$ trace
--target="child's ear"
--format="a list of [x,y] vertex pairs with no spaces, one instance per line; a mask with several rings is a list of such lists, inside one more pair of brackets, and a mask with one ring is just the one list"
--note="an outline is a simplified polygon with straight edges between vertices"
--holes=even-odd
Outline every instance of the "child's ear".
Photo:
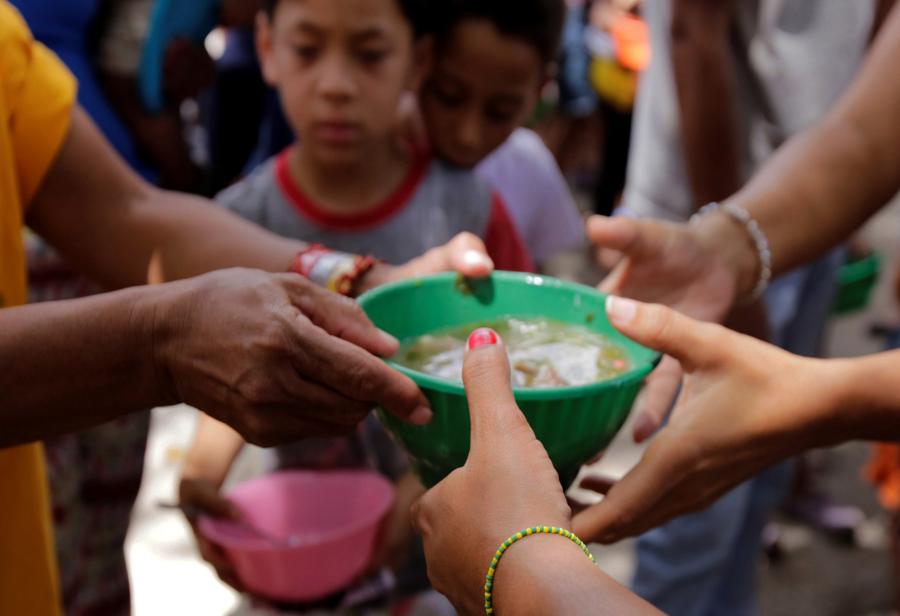
[[431,70],[433,65],[434,44],[434,40],[432,36],[428,35],[420,38],[415,44],[413,50],[413,57],[412,70],[409,77],[407,85],[407,89],[418,93]]
[[273,57],[272,24],[270,17],[265,11],[258,11],[256,18],[256,31],[255,42],[258,59],[263,78],[268,85],[274,87],[277,83],[277,72],[275,63]]

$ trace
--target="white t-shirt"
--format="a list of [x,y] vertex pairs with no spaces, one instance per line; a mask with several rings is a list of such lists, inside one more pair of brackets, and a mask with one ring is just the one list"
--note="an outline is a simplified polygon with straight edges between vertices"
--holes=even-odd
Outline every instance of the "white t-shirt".
[[537,134],[530,129],[519,128],[501,146],[477,167],[476,173],[489,183],[501,196],[532,258],[537,264],[541,264],[561,252],[579,247],[585,242],[584,223],[567,184],[552,154]]
[[[851,82],[863,59],[874,24],[875,0],[741,0],[732,21],[731,46],[737,81],[742,152],[742,174],[747,181],[771,154],[789,138],[822,118]],[[696,205],[688,182],[680,134],[678,106],[670,54],[671,4],[669,0],[647,0],[644,4],[644,16],[650,29],[653,58],[642,78],[637,98],[627,181],[621,210],[628,214],[682,221],[690,217]]]

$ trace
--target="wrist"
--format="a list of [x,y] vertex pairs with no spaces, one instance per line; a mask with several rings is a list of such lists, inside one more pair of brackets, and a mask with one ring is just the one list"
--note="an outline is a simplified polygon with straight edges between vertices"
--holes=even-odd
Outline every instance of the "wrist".
[[535,614],[558,613],[560,607],[559,598],[571,590],[570,581],[578,572],[593,569],[597,566],[589,560],[579,546],[564,537],[553,535],[534,535],[510,547],[497,568],[493,589],[495,613],[501,616],[505,614]]
[[823,360],[829,371],[822,375],[821,382],[827,384],[831,391],[830,399],[834,401],[824,410],[821,428],[823,445],[831,445],[851,440],[894,440],[900,437],[900,392],[896,386],[896,370],[900,360],[900,350],[858,358]]
[[298,274],[318,285],[336,293],[351,297],[357,297],[360,293],[360,282],[375,266],[378,262],[373,256],[362,256],[331,250],[319,244],[311,244],[297,252],[290,266],[288,271]]
[[137,340],[137,348],[146,349],[145,364],[149,372],[150,397],[159,401],[156,405],[161,406],[175,404],[180,401],[170,370],[173,347],[178,337],[175,331],[175,322],[172,318],[173,287],[180,286],[180,282],[145,287],[145,291],[139,299],[133,303],[131,312],[132,328]]
[[723,211],[715,211],[701,218],[693,225],[697,239],[710,253],[718,257],[732,277],[735,296],[734,301],[751,296],[760,278],[761,263],[754,241],[742,223]]
[[782,441],[790,447],[792,454],[798,454],[805,450],[820,447],[828,447],[840,442],[840,437],[845,431],[841,423],[841,409],[844,403],[852,394],[846,374],[851,360],[829,360],[797,356],[792,356],[793,363],[783,367],[783,373],[791,375],[791,390],[777,395],[780,399],[796,401],[789,408],[789,412],[774,413],[772,417],[777,419],[769,437],[772,442]]
[[367,271],[362,273],[357,280],[351,291],[351,297],[357,297],[368,291],[378,287],[392,280],[392,273],[395,267],[380,261],[376,261]]

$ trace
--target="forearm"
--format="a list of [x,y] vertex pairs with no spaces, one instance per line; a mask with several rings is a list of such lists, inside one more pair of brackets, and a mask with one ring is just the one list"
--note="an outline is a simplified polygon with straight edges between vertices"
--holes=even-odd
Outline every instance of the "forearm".
[[243,438],[234,430],[225,424],[203,413],[200,413],[193,443],[185,459],[181,478],[194,479],[204,479],[209,481],[219,488],[223,485],[230,469],[244,444]]
[[[142,284],[148,280],[167,281],[190,277],[215,270],[239,266],[274,272],[287,271],[293,257],[306,244],[273,234],[240,218],[204,199],[177,193],[150,189],[103,220],[108,227],[102,241],[115,254],[128,254],[130,258],[126,277],[118,280],[117,284]],[[108,260],[99,255],[94,266],[103,268]],[[120,263],[109,273],[113,275],[122,269]]]
[[76,109],[73,113],[70,131],[59,155],[28,210],[28,223],[52,245],[68,258],[74,267],[111,289],[143,284],[152,276],[158,280],[173,280],[233,266],[241,266],[274,271],[285,271],[302,243],[279,237],[245,221],[204,199],[159,190],[142,181],[113,152],[83,111]]
[[[896,58],[900,56],[900,10],[894,9],[855,82],[826,120],[787,143],[745,188],[732,198],[734,202],[748,210],[767,234],[771,248],[774,274],[778,274],[809,261],[844,240],[875,212],[888,202],[900,187],[900,124],[892,120],[900,106],[900,79],[896,78]],[[755,253],[742,255],[743,264],[735,264],[735,268],[754,268],[746,263],[755,259]],[[723,246],[736,241],[733,231],[718,241]]]
[[900,440],[900,388],[897,383],[897,375],[900,370],[900,350],[851,359],[829,360],[827,368],[833,374],[823,377],[837,382],[838,392],[819,420],[822,444],[835,444],[855,439],[865,440],[894,441]]
[[896,175],[879,166],[870,145],[857,127],[846,121],[830,119],[818,128],[788,143],[746,188],[733,197],[733,201],[750,212],[765,232],[771,249],[773,276],[809,262],[845,240],[876,212],[890,200],[898,185]]
[[163,378],[156,371],[153,357],[152,302],[148,289],[131,289],[125,291],[82,299],[0,310],[0,425],[0,446],[8,446],[96,425],[127,412],[174,402],[166,391]]
[[555,536],[535,536],[519,542],[508,550],[497,569],[494,588],[494,609],[499,616],[510,614],[518,616],[553,614],[560,616],[590,614],[659,614],[653,607],[606,575],[597,565],[593,564],[577,546],[566,539]]
[[721,200],[737,191],[741,187],[740,166],[740,145],[738,129],[736,83],[728,38],[732,10],[730,1],[710,2],[695,0],[676,0],[672,3],[671,44],[671,56],[679,108],[679,115],[685,162],[695,202],[693,207],[698,208],[706,203]]

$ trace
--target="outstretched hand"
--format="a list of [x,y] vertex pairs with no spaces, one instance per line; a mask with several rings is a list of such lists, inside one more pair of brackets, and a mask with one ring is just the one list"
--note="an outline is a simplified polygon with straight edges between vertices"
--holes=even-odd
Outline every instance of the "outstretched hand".
[[574,520],[575,531],[584,539],[608,543],[649,530],[679,515],[707,507],[729,489],[766,468],[813,445],[822,437],[816,426],[826,406],[833,403],[838,393],[831,389],[841,380],[829,362],[795,356],[768,344],[714,324],[699,322],[661,305],[649,305],[610,296],[607,309],[611,322],[625,335],[646,346],[668,354],[678,361],[686,373],[683,390],[667,424],[656,436],[636,467],[610,489],[604,501],[579,513]]

